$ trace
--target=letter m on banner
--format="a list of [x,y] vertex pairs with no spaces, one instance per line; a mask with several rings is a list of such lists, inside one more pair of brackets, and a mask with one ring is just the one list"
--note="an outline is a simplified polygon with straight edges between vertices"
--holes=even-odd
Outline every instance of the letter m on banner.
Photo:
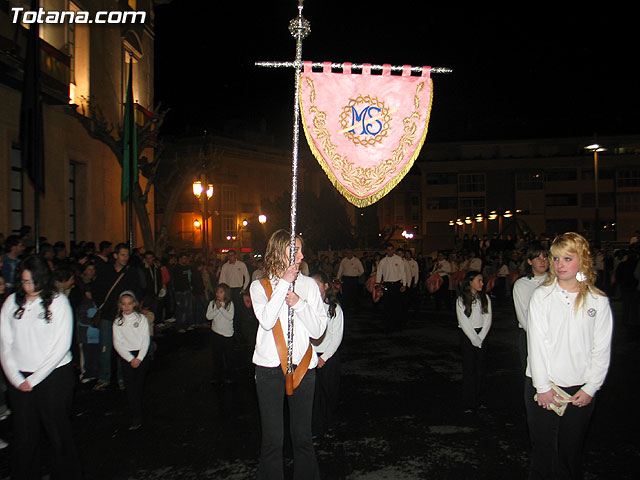
[[300,100],[303,128],[311,150],[332,183],[348,201],[358,207],[365,207],[376,202],[392,190],[404,177],[411,168],[426,138],[431,109],[433,88],[430,76],[430,67],[423,67],[421,76],[411,76],[411,66],[404,66],[402,75],[391,75],[391,66],[385,65],[381,75],[372,75],[370,65],[364,65],[361,74],[351,74],[351,64],[345,63],[341,73],[332,73],[330,63],[326,63],[322,72],[313,72],[311,62],[305,62],[300,84]]

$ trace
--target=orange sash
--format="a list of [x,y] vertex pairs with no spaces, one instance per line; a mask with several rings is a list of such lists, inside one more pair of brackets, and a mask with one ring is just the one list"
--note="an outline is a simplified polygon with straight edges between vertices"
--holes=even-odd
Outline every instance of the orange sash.
[[[272,330],[283,373],[285,376],[286,395],[292,395],[301,382],[308,369],[313,351],[313,349],[310,342],[300,363],[291,374],[287,374],[288,352],[287,346],[279,317],[276,323]],[[268,278],[262,278],[260,280],[269,301],[271,297],[273,290],[270,282]]]

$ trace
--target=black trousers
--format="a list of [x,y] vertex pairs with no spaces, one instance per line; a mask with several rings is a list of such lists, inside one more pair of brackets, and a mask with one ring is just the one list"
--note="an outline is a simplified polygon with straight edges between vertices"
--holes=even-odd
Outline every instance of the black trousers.
[[327,360],[322,368],[316,368],[316,381],[313,408],[313,415],[312,430],[315,435],[321,435],[327,432],[329,428],[332,424],[337,410],[339,400],[340,380],[340,354],[338,350]]
[[[257,478],[261,480],[284,480],[283,456],[284,428],[283,410],[285,394],[285,378],[280,366],[273,368],[256,366],[255,373],[256,387],[261,419],[262,437],[260,461]],[[309,369],[293,395],[287,396],[290,430],[293,447],[294,463],[294,480],[319,480],[320,476],[312,439],[311,427],[312,423],[312,413],[316,376],[316,369]]]
[[519,352],[521,365],[521,369],[522,373],[526,376],[526,370],[528,358],[527,335],[526,330],[519,328]]
[[443,282],[440,287],[435,293],[434,296],[435,296],[436,310],[440,310],[444,306],[447,311],[451,309],[451,293],[449,290],[449,275],[443,275]]
[[[530,377],[525,383],[525,402],[530,438],[532,446],[531,461],[529,479],[578,480],[583,479],[582,462],[584,441],[595,404],[595,397],[589,405],[581,408],[569,404],[563,416],[559,416],[552,411],[539,406],[533,399],[536,392]],[[574,395],[582,386],[562,387],[567,393]]]
[[[137,368],[133,368],[130,363],[120,357],[119,358],[121,364],[126,393],[130,411],[132,425],[141,424],[143,417],[143,397],[144,383],[149,364],[149,357],[148,354]],[[132,353],[135,357],[139,352],[135,351]]]
[[212,380],[216,382],[221,382],[224,380],[233,380],[233,374],[232,374],[234,365],[233,358],[233,337],[226,337],[214,332],[211,333],[212,363],[213,371]]
[[44,380],[33,388],[31,392],[22,392],[9,384],[9,398],[11,402],[13,426],[15,437],[12,455],[12,479],[41,479],[39,457],[40,429],[42,425],[49,439],[52,450],[52,479],[81,479],[81,468],[72,432],[70,418],[75,378],[73,367],[70,363],[56,369]]
[[467,336],[460,329],[460,342],[462,359],[463,381],[463,401],[465,408],[476,408],[484,401],[484,390],[486,365],[487,347],[487,343],[486,338],[481,349],[472,345]]
[[383,302],[385,318],[385,330],[387,333],[400,328],[402,312],[402,299],[400,289],[402,285],[400,281],[396,282],[384,282],[384,286],[386,289],[382,298]]
[[358,277],[353,276],[351,277],[347,276],[343,276],[342,279],[343,305],[345,309],[352,308],[359,309],[359,300],[358,295],[359,283]]

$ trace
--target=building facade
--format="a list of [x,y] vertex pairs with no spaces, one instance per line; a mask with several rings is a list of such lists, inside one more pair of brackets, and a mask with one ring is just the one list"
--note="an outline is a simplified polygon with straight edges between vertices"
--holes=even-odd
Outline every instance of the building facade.
[[[85,116],[89,116],[89,101],[100,109],[106,122],[117,132],[122,127],[129,61],[133,63],[133,90],[138,125],[144,124],[153,105],[153,62],[154,51],[152,0],[40,0],[40,6],[44,11],[87,12],[90,19],[99,11],[130,12],[145,12],[144,23],[125,21],[113,24],[65,23],[40,25],[40,56],[45,155],[45,195],[41,197],[40,234],[52,242],[60,240],[67,242],[84,240],[98,242],[105,239],[116,242],[126,239],[126,207],[120,203],[121,167],[112,151],[101,141],[91,138],[79,121],[68,113],[72,107]],[[10,0],[0,2],[0,168],[0,200],[4,207],[0,211],[0,231],[6,235],[17,232],[21,225],[34,225],[34,189],[21,164],[19,129],[24,60],[28,36],[27,24],[15,23],[15,7],[30,11],[29,0]],[[141,154],[152,160],[153,151],[146,151]],[[153,216],[153,200],[148,206]]]
[[[594,236],[597,197],[599,228],[598,235],[603,242],[628,242],[635,231],[640,229],[640,137],[602,137],[597,142],[607,150],[597,153],[597,169],[594,169],[594,152],[584,147],[594,143],[593,139],[580,138],[499,142],[426,144],[412,171],[397,188],[380,202],[379,217],[382,231],[392,233],[393,242],[427,253],[442,248],[452,248],[457,237],[508,232],[515,233],[529,231],[534,234],[552,235],[569,231],[582,232]],[[595,173],[599,176],[596,190]]]

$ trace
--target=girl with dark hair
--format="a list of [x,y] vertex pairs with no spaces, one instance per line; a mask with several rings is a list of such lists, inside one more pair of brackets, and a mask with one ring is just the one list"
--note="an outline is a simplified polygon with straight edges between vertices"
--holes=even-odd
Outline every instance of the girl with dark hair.
[[[529,479],[562,478],[583,479],[582,454],[584,441],[595,404],[594,396],[603,384],[609,368],[613,322],[608,297],[594,285],[596,277],[593,260],[587,240],[576,233],[570,232],[556,237],[550,248],[551,261],[549,279],[534,291],[529,306],[527,331],[528,349],[528,364],[526,374],[532,380],[525,383],[525,403],[532,447],[530,474]],[[564,415],[557,414],[558,407],[564,407]]]
[[314,351],[318,357],[318,365],[316,371],[316,380],[313,413],[313,429],[314,436],[321,436],[331,432],[331,425],[338,405],[340,380],[340,358],[339,347],[342,340],[344,328],[344,317],[342,309],[338,302],[331,283],[325,273],[320,271],[311,276],[318,285],[323,300],[327,318],[327,327],[325,333],[318,340],[312,340]]
[[119,295],[118,308],[118,315],[113,323],[113,345],[120,358],[120,362],[132,420],[129,430],[138,430],[142,425],[142,401],[144,382],[149,363],[147,354],[150,346],[150,329],[148,319],[144,314],[140,313],[138,302],[134,292],[126,290]]
[[212,321],[211,325],[211,329],[213,333],[211,344],[212,344],[212,356],[213,374],[212,383],[219,384],[223,382],[232,383],[232,362],[234,324],[234,306],[232,299],[231,288],[225,283],[221,283],[216,287],[215,294],[215,299],[209,303],[206,314],[206,318]]
[[482,403],[483,397],[485,369],[487,351],[485,339],[491,327],[492,317],[491,303],[490,299],[483,289],[483,277],[481,273],[476,271],[469,271],[465,276],[462,282],[459,296],[456,303],[456,311],[458,323],[460,329],[460,339],[463,373],[463,400],[465,407],[465,413],[470,413],[477,408],[485,408]]
[[13,460],[13,474],[15,478],[40,478],[39,459],[40,424],[44,427],[52,447],[52,478],[71,479],[80,478],[81,473],[70,422],[70,412],[75,381],[70,350],[73,326],[72,312],[67,297],[57,292],[47,262],[42,257],[33,255],[22,261],[16,272],[17,283],[15,292],[7,298],[0,314],[0,336],[2,365],[10,384],[9,397],[12,405],[15,437]]
[[[294,479],[318,480],[320,476],[312,439],[312,415],[317,359],[310,343],[310,338],[318,338],[323,334],[327,324],[327,317],[317,284],[310,278],[299,274],[299,268],[303,258],[302,241],[298,236],[295,242],[294,261],[290,266],[290,233],[284,230],[277,230],[270,238],[265,256],[265,271],[268,277],[252,282],[250,291],[254,312],[259,324],[252,362],[256,365],[255,378],[262,428],[261,453],[257,479],[284,479],[283,451],[284,433],[283,404],[286,391],[290,420],[289,424],[294,455]],[[288,330],[289,308],[293,315],[293,345],[286,340]],[[292,352],[292,364],[297,366],[292,375],[288,374],[287,348],[291,345]],[[289,288],[295,281],[295,288]]]
[[524,374],[526,368],[527,358],[527,341],[526,334],[529,305],[530,300],[534,290],[548,279],[547,271],[549,266],[548,257],[548,252],[538,241],[529,247],[526,253],[526,257],[525,276],[521,277],[514,283],[513,290],[513,298],[518,324],[520,331],[519,348],[522,370]]

